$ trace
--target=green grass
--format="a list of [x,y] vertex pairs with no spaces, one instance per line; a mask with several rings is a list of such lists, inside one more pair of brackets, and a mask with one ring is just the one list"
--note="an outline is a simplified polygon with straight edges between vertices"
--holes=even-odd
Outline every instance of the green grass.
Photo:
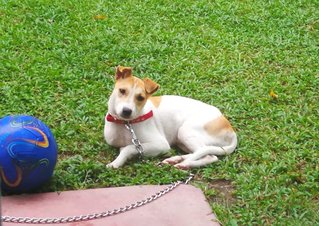
[[[176,94],[196,98],[219,107],[231,121],[238,133],[240,142],[236,152],[207,167],[193,170],[196,176],[192,184],[202,189],[219,219],[225,225],[319,225],[319,94],[319,2],[315,0],[279,1],[211,1],[207,0],[159,1],[91,1],[34,1],[30,0],[12,1],[1,0],[0,5],[0,115],[15,114],[29,114],[38,117],[50,126],[59,145],[59,159],[54,176],[45,191],[145,184],[164,184],[184,177],[185,173],[169,167],[159,168],[155,164],[163,158],[153,159],[143,163],[134,160],[119,170],[106,169],[104,165],[114,159],[117,154],[116,150],[106,145],[103,139],[104,116],[107,110],[107,100],[112,90],[115,65],[133,66],[136,75],[150,77],[162,85],[158,94]],[[269,94],[271,89],[279,96],[274,100]]]

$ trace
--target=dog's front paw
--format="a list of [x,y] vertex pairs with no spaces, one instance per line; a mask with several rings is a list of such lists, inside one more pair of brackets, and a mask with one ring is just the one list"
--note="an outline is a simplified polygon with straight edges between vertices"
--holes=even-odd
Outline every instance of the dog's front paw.
[[176,167],[177,169],[184,170],[188,170],[192,168],[187,164],[181,163],[178,164],[174,165],[174,167]]
[[181,156],[174,156],[169,158],[168,158],[162,161],[162,165],[163,164],[175,165],[183,161],[185,159]]
[[113,162],[110,163],[106,165],[107,168],[116,169],[120,167],[119,165]]

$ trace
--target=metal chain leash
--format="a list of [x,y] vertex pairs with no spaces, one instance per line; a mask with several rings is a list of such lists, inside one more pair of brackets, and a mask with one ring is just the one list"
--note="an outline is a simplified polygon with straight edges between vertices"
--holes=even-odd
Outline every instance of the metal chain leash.
[[37,224],[53,224],[70,223],[83,221],[94,220],[108,217],[112,216],[132,210],[145,205],[154,201],[170,192],[174,189],[181,184],[188,184],[189,182],[194,176],[192,173],[188,177],[185,182],[179,181],[173,183],[168,186],[164,189],[149,197],[140,201],[138,201],[127,206],[99,213],[95,213],[86,215],[75,216],[71,216],[55,218],[38,218],[20,217],[2,216],[0,222],[14,223]]
[[[194,175],[192,172],[184,182],[180,181],[173,182],[164,189],[149,197],[140,201],[131,204],[117,209],[116,208],[112,210],[99,213],[95,213],[84,215],[53,218],[41,218],[19,217],[5,216],[1,216],[0,221],[0,226],[2,222],[13,223],[36,224],[54,224],[71,223],[85,221],[94,220],[108,217],[112,216],[132,210],[150,203],[165,195],[173,190],[178,186],[182,184],[187,184],[193,179]],[[127,129],[131,132],[132,136],[132,142],[135,146],[137,151],[142,159],[143,155],[143,148],[134,131],[130,123],[126,123],[125,125]]]
[[132,125],[128,122],[125,125],[126,129],[130,132],[132,136],[132,140],[131,141],[135,147],[135,148],[139,154],[140,159],[142,159],[144,156],[144,150],[142,146],[133,129]]

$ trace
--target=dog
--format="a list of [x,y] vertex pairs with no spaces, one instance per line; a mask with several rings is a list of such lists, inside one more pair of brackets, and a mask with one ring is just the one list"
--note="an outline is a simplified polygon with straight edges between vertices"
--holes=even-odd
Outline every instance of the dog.
[[163,164],[169,164],[183,170],[195,167],[200,167],[218,161],[218,156],[231,154],[235,149],[237,145],[237,136],[229,121],[222,114],[218,108],[207,104],[200,101],[185,97],[169,95],[159,96],[152,96],[160,87],[157,83],[148,78],[141,79],[133,76],[131,67],[117,66],[115,76],[115,85],[108,102],[108,112],[105,118],[104,136],[107,143],[112,146],[120,148],[120,153],[116,159],[107,165],[107,167],[118,168],[124,165],[126,161],[139,154],[132,142],[132,135],[129,130],[125,127],[125,122],[130,122],[143,148],[143,155],[146,157],[152,157],[167,153],[171,149],[171,145],[175,145],[185,152],[185,155],[179,156],[173,156],[162,161]]

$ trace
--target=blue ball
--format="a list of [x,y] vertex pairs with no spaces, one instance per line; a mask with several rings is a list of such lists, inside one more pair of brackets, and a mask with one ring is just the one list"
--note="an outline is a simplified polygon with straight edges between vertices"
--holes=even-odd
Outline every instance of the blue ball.
[[34,190],[50,179],[52,175],[57,159],[57,145],[53,135],[50,130],[45,124],[35,117],[23,115],[16,115],[14,116],[7,116],[1,119],[0,120],[0,171],[1,187],[4,191],[16,193],[27,192]]

